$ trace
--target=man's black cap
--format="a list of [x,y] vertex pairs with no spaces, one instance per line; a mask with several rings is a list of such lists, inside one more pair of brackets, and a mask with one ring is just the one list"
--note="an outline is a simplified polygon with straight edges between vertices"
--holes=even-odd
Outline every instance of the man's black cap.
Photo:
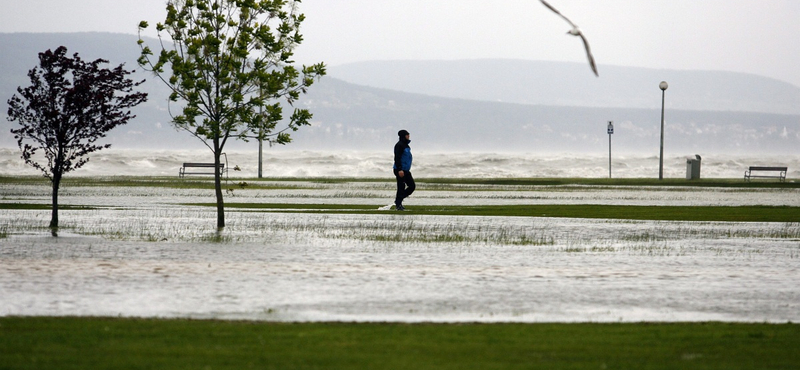
[[398,136],[402,137],[406,137],[404,136],[411,134],[407,131],[405,130],[401,130],[398,132]]

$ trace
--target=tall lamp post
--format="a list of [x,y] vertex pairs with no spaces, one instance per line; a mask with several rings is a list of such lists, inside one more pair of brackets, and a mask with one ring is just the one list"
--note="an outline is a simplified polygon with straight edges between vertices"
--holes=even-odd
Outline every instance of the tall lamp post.
[[667,81],[663,81],[659,83],[659,87],[662,91],[662,99],[661,122],[661,129],[660,144],[659,167],[659,180],[663,180],[663,158],[664,136],[664,112],[665,92],[668,87]]
[[613,177],[612,176],[612,172],[611,170],[612,166],[611,155],[611,136],[614,132],[613,122],[612,121],[608,121],[607,132],[609,136],[609,178]]
[[[263,155],[262,157],[263,149],[263,140],[262,138],[263,134],[263,130],[261,127],[259,130],[258,143],[259,143],[258,164],[258,178],[260,179],[262,178],[263,160]],[[259,106],[259,115],[263,118],[264,114],[263,113],[263,106]],[[259,88],[259,96],[263,98],[263,91],[260,85]]]

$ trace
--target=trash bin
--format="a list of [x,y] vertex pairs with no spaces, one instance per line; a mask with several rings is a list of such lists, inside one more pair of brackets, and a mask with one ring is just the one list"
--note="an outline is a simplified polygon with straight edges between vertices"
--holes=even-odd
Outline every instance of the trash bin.
[[692,157],[687,158],[687,165],[686,178],[687,180],[700,179],[701,158],[699,155],[695,155],[695,158],[690,158]]

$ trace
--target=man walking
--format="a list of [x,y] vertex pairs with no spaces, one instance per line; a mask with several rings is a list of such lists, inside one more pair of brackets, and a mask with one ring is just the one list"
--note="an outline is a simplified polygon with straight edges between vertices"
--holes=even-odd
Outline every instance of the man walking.
[[415,188],[415,183],[411,173],[412,157],[411,150],[409,145],[410,141],[410,132],[401,129],[398,133],[399,139],[394,148],[394,160],[393,171],[396,177],[397,185],[397,191],[395,201],[396,210],[401,211],[406,209],[402,204],[403,200],[414,192]]

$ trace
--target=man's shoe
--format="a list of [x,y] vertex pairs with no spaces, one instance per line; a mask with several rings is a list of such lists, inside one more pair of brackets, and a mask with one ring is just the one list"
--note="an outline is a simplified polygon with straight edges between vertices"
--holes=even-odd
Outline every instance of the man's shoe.
[[405,207],[401,204],[396,204],[396,210],[399,211],[404,211],[405,209]]

